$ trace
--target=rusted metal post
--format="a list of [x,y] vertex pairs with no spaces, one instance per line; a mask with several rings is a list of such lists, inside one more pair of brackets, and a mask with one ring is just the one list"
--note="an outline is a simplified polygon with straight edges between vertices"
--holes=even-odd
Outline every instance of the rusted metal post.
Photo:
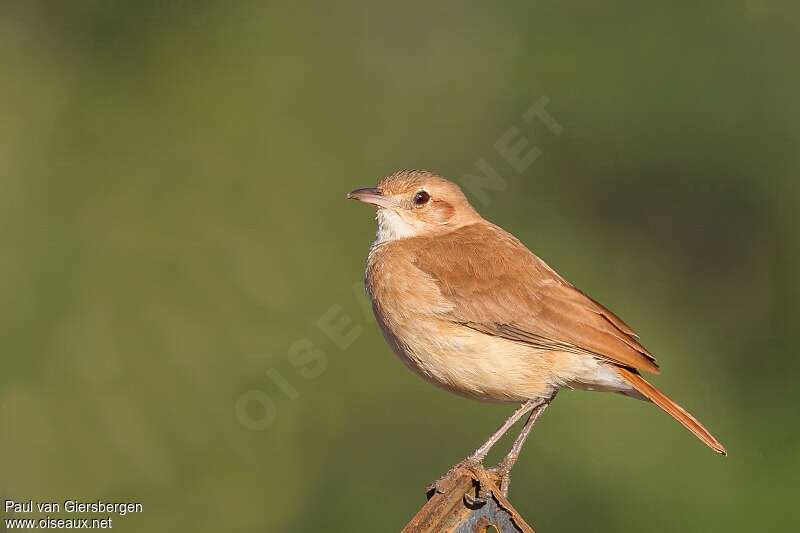
[[533,529],[518,513],[498,488],[500,480],[494,474],[479,467],[472,468],[460,467],[440,483],[441,492],[433,490],[428,493],[428,501],[404,528],[402,533],[479,533],[496,531],[502,533],[534,533]]

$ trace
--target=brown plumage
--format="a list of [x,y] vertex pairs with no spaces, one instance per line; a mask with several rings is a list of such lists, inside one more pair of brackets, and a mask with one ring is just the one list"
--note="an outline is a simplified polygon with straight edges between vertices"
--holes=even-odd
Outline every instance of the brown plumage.
[[716,439],[700,422],[689,413],[642,377],[635,372],[623,367],[617,369],[618,373],[640,393],[646,398],[655,404],[673,417],[696,436],[709,447],[718,453],[726,454],[726,450],[723,444]]
[[[437,281],[443,297],[453,304],[453,309],[447,313],[447,318],[483,333],[527,344],[539,348],[556,349],[591,355],[632,368],[657,373],[658,368],[649,352],[638,342],[636,334],[619,318],[566,281],[515,238],[500,228],[484,221],[479,221],[440,236],[410,238],[401,245],[412,250],[414,265]],[[463,261],[452,261],[452,254],[462,254]]]
[[348,196],[378,206],[378,233],[367,260],[366,285],[378,321],[390,346],[410,368],[435,384],[469,397],[494,401],[545,401],[563,387],[617,392],[654,403],[675,418],[715,451],[725,454],[725,449],[698,421],[642,378],[638,372],[659,373],[659,368],[634,331],[616,315],[565,280],[512,235],[480,217],[457,186],[426,171],[401,171],[381,180],[377,188],[355,190]]

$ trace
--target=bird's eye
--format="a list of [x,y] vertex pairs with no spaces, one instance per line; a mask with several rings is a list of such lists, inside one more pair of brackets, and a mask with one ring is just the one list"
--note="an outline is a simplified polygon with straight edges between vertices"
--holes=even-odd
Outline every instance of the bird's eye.
[[425,205],[430,199],[430,194],[426,191],[422,190],[417,192],[414,196],[413,201],[414,205],[418,207]]

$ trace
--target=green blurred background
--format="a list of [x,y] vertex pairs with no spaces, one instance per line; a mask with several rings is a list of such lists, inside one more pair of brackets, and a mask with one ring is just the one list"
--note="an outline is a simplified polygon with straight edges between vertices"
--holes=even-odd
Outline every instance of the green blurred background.
[[[635,2],[394,3],[292,4],[96,0],[81,2],[4,2],[0,7],[0,218],[3,371],[0,375],[0,493],[4,499],[141,501],[145,512],[114,521],[122,531],[398,531],[424,501],[423,487],[485,439],[513,407],[477,403],[442,392],[413,375],[389,352],[368,310],[360,281],[374,226],[370,208],[344,201],[344,193],[400,168],[430,168],[464,184],[490,166],[503,180],[466,190],[482,214],[514,233],[569,279],[632,323],[664,368],[655,382],[696,414],[729,446],[729,458],[717,457],[654,407],[612,395],[564,392],[538,425],[514,473],[511,499],[539,531],[797,531],[800,526],[800,433],[797,396],[798,205],[800,154],[800,10],[793,2],[727,1],[654,5]],[[495,145],[522,138],[539,156],[521,171],[508,164]],[[523,115],[535,104],[543,105],[558,127]]]

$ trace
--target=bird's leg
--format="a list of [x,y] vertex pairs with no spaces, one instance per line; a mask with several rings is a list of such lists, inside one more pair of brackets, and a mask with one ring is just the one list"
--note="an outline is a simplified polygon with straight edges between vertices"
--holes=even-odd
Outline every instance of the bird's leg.
[[498,429],[489,439],[469,456],[466,461],[480,464],[485,458],[493,447],[517,421],[527,413],[536,408],[538,404],[533,400],[528,400],[519,407]]
[[528,419],[514,442],[510,451],[498,465],[489,470],[501,477],[501,484],[500,488],[503,496],[507,496],[510,483],[510,472],[517,461],[522,448],[533,427],[541,415],[555,397],[555,392],[549,398],[536,404],[532,409]]
[[515,423],[527,413],[536,408],[539,403],[533,400],[528,400],[519,407],[497,430],[489,439],[464,460],[454,466],[443,476],[428,486],[427,490],[429,494],[433,489],[438,492],[442,492],[441,488],[442,482],[449,478],[454,472],[463,467],[472,468],[479,467],[491,449]]

